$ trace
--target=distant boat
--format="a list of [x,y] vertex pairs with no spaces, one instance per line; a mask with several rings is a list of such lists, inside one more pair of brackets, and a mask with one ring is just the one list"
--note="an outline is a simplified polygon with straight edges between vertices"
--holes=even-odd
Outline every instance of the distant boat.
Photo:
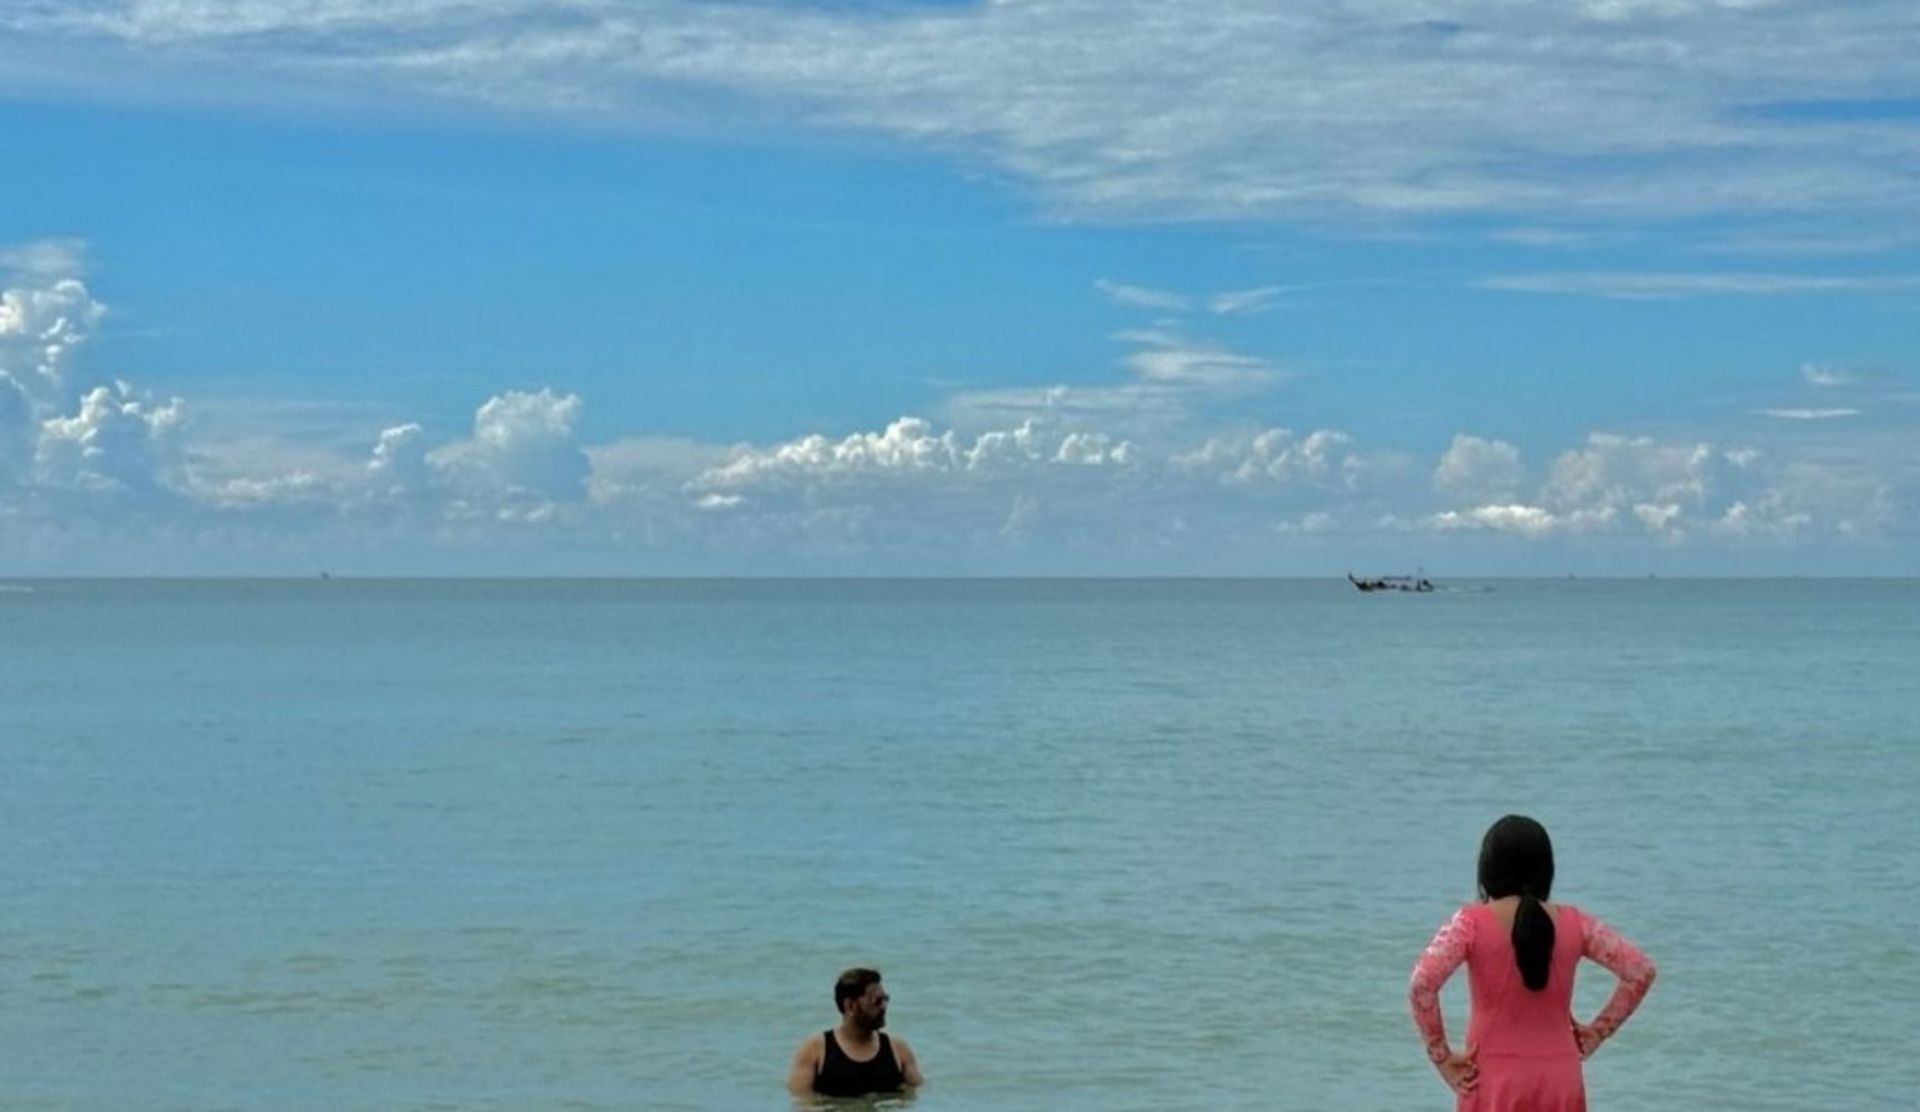
[[1357,578],[1350,571],[1346,577],[1356,589],[1364,593],[1391,591],[1414,593],[1425,593],[1434,592],[1435,588],[1431,580],[1422,572],[1412,576],[1382,576],[1366,578]]

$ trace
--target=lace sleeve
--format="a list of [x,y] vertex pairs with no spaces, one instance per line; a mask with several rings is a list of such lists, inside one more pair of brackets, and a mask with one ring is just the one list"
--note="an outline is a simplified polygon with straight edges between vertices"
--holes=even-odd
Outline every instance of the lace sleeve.
[[1620,981],[1607,1003],[1591,1024],[1605,1038],[1610,1037],[1636,1009],[1652,985],[1657,973],[1654,963],[1630,942],[1597,918],[1582,914],[1583,956],[1599,963],[1615,974]]
[[1409,989],[1410,1007],[1430,1060],[1439,1064],[1450,1055],[1439,1000],[1439,990],[1468,955],[1472,931],[1466,908],[1462,908],[1438,931],[1423,951],[1412,972]]

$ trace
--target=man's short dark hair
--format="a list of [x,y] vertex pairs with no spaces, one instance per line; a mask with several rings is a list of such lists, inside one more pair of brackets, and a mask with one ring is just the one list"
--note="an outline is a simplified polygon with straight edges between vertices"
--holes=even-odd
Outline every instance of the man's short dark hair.
[[864,996],[869,987],[881,982],[882,976],[879,970],[855,967],[842,972],[837,979],[834,990],[836,1010],[844,1014],[847,1002]]

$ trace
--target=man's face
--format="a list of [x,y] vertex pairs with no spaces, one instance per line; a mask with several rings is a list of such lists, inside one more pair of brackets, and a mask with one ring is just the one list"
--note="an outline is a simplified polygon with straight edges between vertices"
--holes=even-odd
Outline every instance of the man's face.
[[857,1025],[876,1032],[885,1026],[887,1009],[890,998],[882,985],[877,983],[867,987],[865,994],[847,1002],[846,1015]]

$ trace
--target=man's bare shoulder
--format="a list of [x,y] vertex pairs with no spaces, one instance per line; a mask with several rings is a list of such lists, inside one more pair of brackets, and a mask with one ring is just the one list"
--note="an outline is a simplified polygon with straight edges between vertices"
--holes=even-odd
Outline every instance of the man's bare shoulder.
[[821,1033],[816,1032],[803,1039],[796,1049],[788,1071],[787,1084],[789,1091],[797,1095],[804,1095],[812,1090],[814,1079],[824,1061],[824,1039]]
[[909,1087],[919,1087],[925,1083],[925,1078],[912,1047],[905,1040],[896,1035],[893,1039],[894,1055],[903,1075],[903,1081]]

